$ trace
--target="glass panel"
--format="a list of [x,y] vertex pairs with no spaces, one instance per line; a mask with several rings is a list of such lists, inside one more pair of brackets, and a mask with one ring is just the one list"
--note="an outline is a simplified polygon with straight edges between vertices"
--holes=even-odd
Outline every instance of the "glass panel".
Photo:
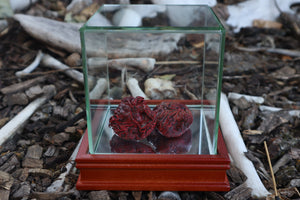
[[[222,64],[224,45],[224,29],[210,8],[206,6],[148,5],[103,5],[81,29],[82,49],[85,78],[89,142],[90,153],[169,153],[202,154],[217,154],[218,119],[218,113],[222,71]],[[149,137],[141,141],[125,141],[117,137],[112,128],[108,126],[109,120],[121,99],[132,95],[133,91],[128,87],[128,81],[133,79],[147,97],[146,102],[152,110],[156,105],[152,104],[155,99],[157,104],[167,100],[176,100],[186,105],[193,114],[193,122],[188,131],[178,138],[165,138],[153,131]],[[127,22],[124,13],[128,11],[130,15],[151,11],[153,16],[144,18],[136,22]],[[167,150],[172,147],[178,150]],[[117,144],[118,150],[113,148]]]

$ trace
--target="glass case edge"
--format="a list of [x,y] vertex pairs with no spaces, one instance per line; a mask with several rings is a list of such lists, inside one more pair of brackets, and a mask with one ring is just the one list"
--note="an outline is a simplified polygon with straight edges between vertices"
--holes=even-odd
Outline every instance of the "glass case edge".
[[[218,74],[219,74],[218,78],[217,89],[217,96],[216,109],[215,118],[217,119],[215,125],[214,129],[215,131],[215,137],[218,137],[219,125],[219,117],[220,103],[220,99],[222,87],[222,82],[223,68],[223,64],[225,45],[225,35],[226,33],[224,28],[222,31],[221,29],[221,43],[220,48],[219,65],[219,69]],[[218,140],[214,141],[214,150],[215,154],[217,154],[217,150]]]
[[89,151],[91,154],[95,154],[92,141],[93,142],[91,138],[92,138],[92,129],[91,120],[92,120],[90,111],[89,92],[88,76],[87,67],[87,58],[86,53],[84,35],[85,37],[85,28],[84,26],[80,28],[81,49],[82,56],[82,60],[84,79],[84,84],[86,108],[86,112],[88,136],[89,140],[88,139],[89,147]]

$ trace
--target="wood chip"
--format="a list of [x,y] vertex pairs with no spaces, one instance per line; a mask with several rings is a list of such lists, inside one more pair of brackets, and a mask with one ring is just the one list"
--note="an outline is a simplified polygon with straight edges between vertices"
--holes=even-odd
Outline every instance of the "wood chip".
[[28,182],[22,182],[20,185],[19,189],[18,189],[14,192],[12,196],[14,200],[15,199],[20,199],[28,197],[30,193],[31,189],[31,188]]
[[72,195],[72,192],[32,192],[32,194],[30,194],[30,197],[33,198],[40,200],[54,200],[59,199],[63,197],[66,197]]
[[3,102],[4,104],[9,106],[16,105],[27,105],[29,102],[28,98],[26,94],[22,92],[19,92],[14,94],[10,94],[6,95],[3,99]]
[[61,146],[64,142],[69,140],[69,134],[63,132],[58,134],[57,134],[53,136],[53,141],[55,145]]
[[109,195],[108,191],[104,190],[100,190],[102,191],[91,191],[88,196],[89,196],[89,199],[92,200],[100,200],[98,199],[105,200],[111,200],[110,196]]
[[10,173],[17,167],[20,165],[19,161],[16,155],[14,153],[0,168],[1,171],[6,171],[4,172]]
[[43,151],[43,149],[40,145],[36,144],[37,145],[33,145],[28,148],[25,158],[27,158],[40,159],[42,155]]
[[25,168],[43,168],[43,161],[38,159],[30,158],[25,158],[22,163],[22,166]]
[[14,180],[12,176],[8,173],[3,171],[0,171],[0,188],[3,189],[4,189],[9,191],[11,187],[13,184]]
[[46,80],[46,77],[40,77],[32,79],[22,82],[12,85],[5,87],[0,90],[3,94],[6,94],[13,93],[28,89],[29,88],[32,86],[33,86]]
[[28,170],[29,174],[32,174],[42,176],[47,176],[52,177],[53,175],[52,171],[45,169],[35,168],[30,169]]
[[253,191],[244,184],[243,184],[239,186],[225,194],[225,198],[228,199],[232,200],[249,199],[251,196],[251,191]]

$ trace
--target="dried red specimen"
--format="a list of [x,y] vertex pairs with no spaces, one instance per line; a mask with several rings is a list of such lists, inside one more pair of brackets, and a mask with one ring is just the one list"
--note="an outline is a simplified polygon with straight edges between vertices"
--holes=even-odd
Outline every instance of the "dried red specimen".
[[153,149],[149,146],[140,142],[139,142],[132,140],[125,140],[121,138],[116,135],[114,135],[111,140],[110,142],[111,150],[112,153],[155,153]]
[[159,133],[155,131],[150,134],[147,139],[155,148],[157,153],[165,153],[180,154],[189,152],[192,146],[192,136],[191,131],[189,128],[188,130],[184,132],[181,136],[172,138],[165,137],[163,136]]
[[135,98],[133,97],[127,97],[123,99],[115,111],[113,116],[109,119],[109,127],[112,127],[115,133],[120,137],[124,139],[131,140],[141,140],[147,137],[154,129],[156,125],[156,117],[155,112],[151,110],[149,106],[144,102],[144,98],[139,96]]
[[166,137],[179,137],[189,128],[193,121],[193,117],[192,113],[189,109],[188,107],[183,104],[170,102],[163,102],[157,106],[153,109],[156,113],[157,121],[157,126],[156,126],[160,133]]

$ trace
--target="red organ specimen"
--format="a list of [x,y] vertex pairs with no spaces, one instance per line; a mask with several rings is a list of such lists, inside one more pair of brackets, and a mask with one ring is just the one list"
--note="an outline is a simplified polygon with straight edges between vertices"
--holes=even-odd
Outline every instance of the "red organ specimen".
[[133,97],[129,97],[123,98],[121,102],[115,111],[113,116],[109,119],[109,127],[111,127],[118,136],[124,139],[129,140],[141,140],[145,138],[155,129],[156,123],[156,117],[155,112],[151,110],[149,106],[144,102],[144,98],[139,96],[135,98]]
[[168,102],[163,102],[157,106],[153,109],[156,112],[157,122],[156,126],[159,131],[163,136],[172,138],[173,137],[178,137],[182,135],[188,130],[191,125],[193,121],[193,117],[192,113],[186,105],[178,103]]

